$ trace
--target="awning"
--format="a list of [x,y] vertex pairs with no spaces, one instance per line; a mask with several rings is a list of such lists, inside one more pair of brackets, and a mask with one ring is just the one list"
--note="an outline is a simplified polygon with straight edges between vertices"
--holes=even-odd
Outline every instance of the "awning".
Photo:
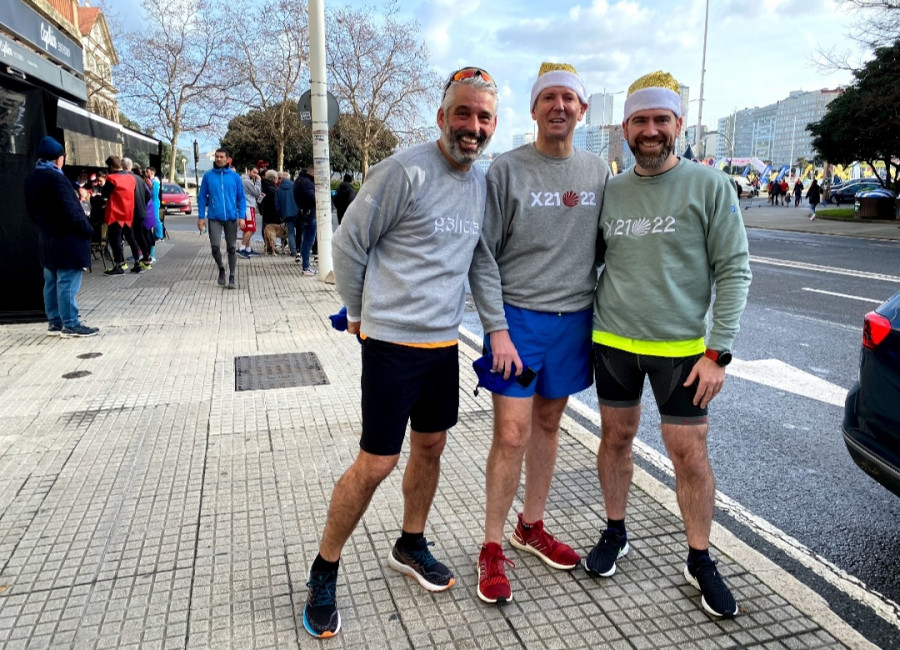
[[106,142],[124,145],[124,148],[159,155],[159,141],[101,116],[92,113],[74,104],[63,99],[58,99],[57,127],[67,131],[89,136]]

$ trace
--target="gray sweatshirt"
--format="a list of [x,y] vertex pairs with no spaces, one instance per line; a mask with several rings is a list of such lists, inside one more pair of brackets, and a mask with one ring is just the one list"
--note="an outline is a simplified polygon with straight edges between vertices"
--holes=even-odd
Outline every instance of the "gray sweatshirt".
[[336,286],[351,318],[361,318],[361,332],[369,337],[394,343],[431,343],[456,340],[464,309],[466,275],[481,232],[485,197],[485,176],[475,167],[464,173],[449,164],[435,141],[401,151],[372,167],[357,197],[351,204],[333,238],[333,258]]
[[532,143],[498,156],[487,172],[487,199],[482,239],[476,252],[469,278],[473,295],[485,332],[507,329],[503,303],[535,311],[569,313],[591,308],[596,282],[596,248],[603,191],[610,172],[607,163],[597,155],[576,149],[568,158],[553,158],[540,153]]

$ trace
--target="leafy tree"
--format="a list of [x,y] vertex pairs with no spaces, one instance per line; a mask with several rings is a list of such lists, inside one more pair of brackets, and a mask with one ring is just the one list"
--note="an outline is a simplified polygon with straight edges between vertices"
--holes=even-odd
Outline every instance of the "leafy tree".
[[361,155],[360,170],[364,178],[382,133],[388,129],[405,142],[421,140],[423,130],[430,131],[430,127],[420,124],[422,113],[433,113],[440,98],[440,80],[429,66],[427,48],[420,38],[421,29],[416,22],[404,22],[398,18],[398,5],[391,3],[382,19],[375,19],[376,11],[372,8],[358,9],[346,8],[330,11],[327,17],[328,48],[326,54],[329,83],[344,112],[357,119],[359,130],[355,135]]
[[[241,169],[254,166],[261,160],[269,162],[272,168],[294,170],[301,169],[313,161],[311,130],[300,122],[295,101],[286,102],[288,110],[282,105],[276,105],[264,110],[254,110],[234,118],[229,123],[226,135],[222,138],[221,145],[230,151],[236,168]],[[272,121],[283,114],[285,120],[284,139],[274,137],[271,128]],[[282,165],[274,164],[280,154],[282,158]]]
[[[351,114],[342,114],[330,132],[330,156],[331,168],[335,171],[346,173],[361,171],[363,167],[362,135],[365,130],[365,126],[359,116]],[[375,130],[378,135],[369,150],[368,164],[373,165],[391,155],[399,143],[398,139],[391,130],[383,125],[378,125]]]
[[875,48],[875,57],[860,69],[854,71],[855,82],[829,104],[826,114],[817,122],[807,125],[807,129],[813,136],[813,145],[821,156],[832,163],[848,165],[856,161],[865,162],[874,169],[876,161],[884,163],[886,174],[883,184],[900,191],[900,166],[896,161],[900,155],[900,49],[900,38],[892,46]]
[[144,21],[137,30],[123,32],[116,44],[119,54],[119,62],[114,71],[120,104],[146,127],[169,143],[169,180],[174,180],[175,158],[180,136],[185,132],[213,132],[225,121],[229,108],[229,89],[234,87],[233,71],[226,66],[222,51],[227,36],[240,26],[225,21],[214,0],[140,0]]

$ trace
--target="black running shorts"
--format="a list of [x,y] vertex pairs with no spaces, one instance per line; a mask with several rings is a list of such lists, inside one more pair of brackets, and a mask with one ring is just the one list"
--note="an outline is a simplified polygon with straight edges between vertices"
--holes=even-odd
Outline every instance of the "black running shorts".
[[640,405],[645,377],[649,377],[651,387],[663,423],[694,425],[707,421],[708,409],[693,405],[697,387],[696,382],[688,387],[683,386],[693,367],[702,355],[683,357],[667,357],[642,355],[595,343],[593,349],[596,389],[599,403],[606,406],[623,408]]
[[366,338],[362,344],[362,420],[363,430],[360,442],[361,449],[374,455],[394,455],[400,453],[408,422],[414,431],[424,433],[437,433],[445,431],[457,423],[459,403],[459,360],[458,345],[436,348],[418,348]]

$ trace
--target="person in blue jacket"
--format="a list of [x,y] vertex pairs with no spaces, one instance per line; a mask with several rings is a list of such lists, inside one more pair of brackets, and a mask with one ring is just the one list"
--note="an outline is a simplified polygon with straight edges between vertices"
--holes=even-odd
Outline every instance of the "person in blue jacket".
[[237,289],[235,277],[237,255],[236,250],[237,231],[244,228],[245,197],[240,176],[230,168],[227,150],[219,148],[214,155],[214,167],[204,174],[198,193],[198,230],[204,231],[208,224],[212,255],[218,267],[218,284],[226,288],[225,270],[220,249],[221,240],[224,232],[228,257],[229,274],[227,284],[228,289]]
[[277,212],[277,217],[283,220],[287,234],[290,251],[298,263],[301,262],[301,256],[298,254],[296,240],[296,225],[299,209],[293,195],[293,190],[294,184],[288,172],[281,172],[280,176],[281,180],[276,191],[274,199]]
[[96,335],[99,329],[85,326],[80,321],[75,297],[81,285],[83,269],[91,265],[90,246],[93,230],[70,182],[62,172],[65,156],[65,148],[51,136],[45,136],[39,144],[35,169],[25,180],[24,189],[28,216],[37,226],[39,237],[39,255],[44,277],[44,304],[49,323],[48,334],[69,337],[83,337]]

